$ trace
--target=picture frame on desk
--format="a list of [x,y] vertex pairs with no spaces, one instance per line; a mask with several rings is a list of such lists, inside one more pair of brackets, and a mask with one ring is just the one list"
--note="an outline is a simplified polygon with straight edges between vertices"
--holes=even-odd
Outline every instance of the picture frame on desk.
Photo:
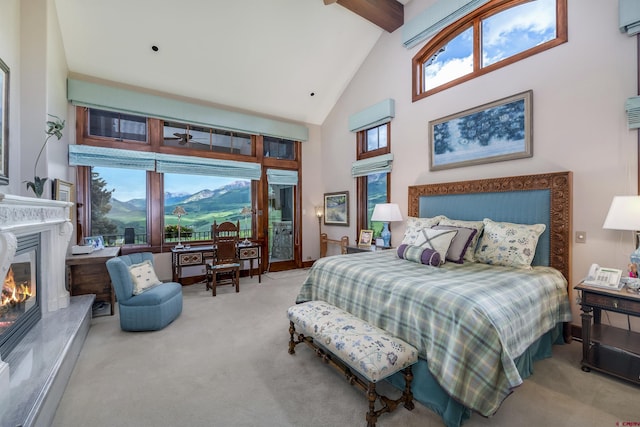
[[97,250],[104,249],[104,243],[103,236],[88,236],[90,237],[85,237],[84,242],[85,240],[85,245],[88,245],[93,246],[94,250]]

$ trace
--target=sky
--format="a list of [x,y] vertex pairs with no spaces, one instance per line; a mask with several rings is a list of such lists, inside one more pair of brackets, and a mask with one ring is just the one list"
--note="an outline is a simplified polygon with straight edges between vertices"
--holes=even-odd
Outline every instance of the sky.
[[[106,190],[116,189],[112,196],[116,199],[125,202],[133,199],[142,199],[146,197],[146,171],[98,167],[94,167],[93,171],[98,172],[103,179],[107,182]],[[227,184],[239,180],[235,178],[214,177],[197,175],[165,174],[165,192],[176,193],[185,193],[192,194],[205,189],[213,190]]]

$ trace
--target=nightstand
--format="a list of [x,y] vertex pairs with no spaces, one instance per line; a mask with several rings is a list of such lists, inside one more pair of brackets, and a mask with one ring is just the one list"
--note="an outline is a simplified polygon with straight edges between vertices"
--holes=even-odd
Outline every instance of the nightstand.
[[619,290],[612,290],[588,286],[581,283],[574,288],[581,291],[581,295],[583,355],[581,363],[583,371],[587,372],[593,369],[604,372],[640,385],[640,333],[616,327],[601,324],[601,311],[604,310],[640,317],[640,294],[628,291],[626,287]]
[[346,247],[347,254],[357,253],[364,252],[371,252],[375,251],[382,250],[392,249],[392,247],[369,245],[363,246],[365,245],[350,245]]

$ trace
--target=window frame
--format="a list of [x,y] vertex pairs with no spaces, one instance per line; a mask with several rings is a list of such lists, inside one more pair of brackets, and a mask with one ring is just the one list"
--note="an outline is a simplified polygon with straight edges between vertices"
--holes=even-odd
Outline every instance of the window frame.
[[[247,162],[253,161],[262,165],[262,179],[251,181],[251,207],[256,213],[252,222],[252,238],[259,242],[265,242],[267,230],[262,213],[266,206],[267,196],[265,187],[267,167],[297,170],[302,177],[301,150],[301,141],[294,141],[294,156],[296,160],[287,160],[263,157],[263,135],[251,135],[252,147],[252,155],[224,153],[164,146],[164,120],[147,117],[147,142],[125,141],[114,138],[92,136],[88,134],[88,108],[76,106],[76,143],[80,145],[88,145],[121,149],[133,151],[143,151]],[[164,189],[163,174],[153,171],[146,172],[147,201],[147,245],[123,245],[121,251],[124,254],[143,251],[160,252],[169,252],[175,243],[165,242],[164,223]],[[91,180],[91,166],[76,166],[77,216],[77,236],[79,244],[81,238],[91,232],[91,202],[90,198]],[[294,232],[294,260],[290,261],[285,268],[301,266],[302,255],[300,242],[301,238],[301,200],[299,190],[294,195],[295,202],[294,213],[296,226]],[[281,269],[276,267],[273,271]]]
[[[356,144],[357,148],[356,159],[361,160],[385,154],[391,153],[391,123],[388,122],[383,124],[362,130],[357,132],[356,137]],[[359,230],[368,229],[368,210],[367,175],[356,178],[356,241],[359,234]],[[367,133],[369,130],[385,125],[387,129],[387,145],[375,150],[367,151]],[[391,201],[391,172],[387,173],[387,180],[386,184],[387,202]]]
[[[482,20],[511,8],[527,3],[530,0],[492,0],[442,30],[424,45],[412,59],[412,102],[414,102],[509,65],[562,44],[568,42],[567,5],[567,0],[556,0],[556,38],[481,68],[481,28]],[[461,33],[471,26],[473,27],[473,71],[455,79],[428,90],[424,89],[424,64],[440,49]]]

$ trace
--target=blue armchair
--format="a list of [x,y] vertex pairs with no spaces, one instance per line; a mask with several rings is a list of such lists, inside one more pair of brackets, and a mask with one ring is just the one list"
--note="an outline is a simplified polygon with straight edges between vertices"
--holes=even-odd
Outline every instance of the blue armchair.
[[153,255],[147,252],[120,256],[107,260],[106,265],[116,294],[118,305],[121,329],[127,331],[147,331],[160,330],[169,324],[181,314],[183,305],[182,292],[182,286],[175,282],[165,282],[152,287],[137,295],[134,295],[134,283],[129,270],[130,265],[140,264],[148,260],[153,264]]

